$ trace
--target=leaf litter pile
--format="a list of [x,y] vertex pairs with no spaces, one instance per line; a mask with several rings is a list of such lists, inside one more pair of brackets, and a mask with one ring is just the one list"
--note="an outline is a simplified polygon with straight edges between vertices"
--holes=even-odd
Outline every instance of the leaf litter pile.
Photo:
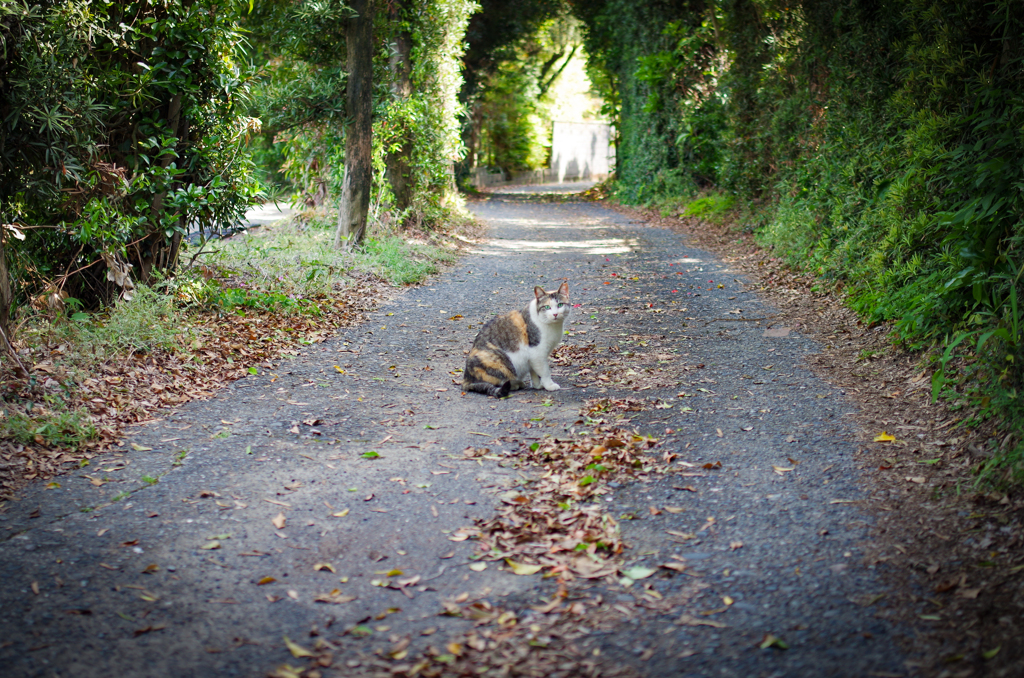
[[[598,633],[611,633],[617,625],[635,614],[634,606],[619,603],[610,604],[599,596],[589,600],[572,600],[565,589],[560,589],[547,604],[518,612],[493,605],[485,600],[446,602],[443,614],[471,621],[474,627],[451,642],[432,644],[414,657],[409,649],[413,641],[410,635],[394,635],[371,656],[345,638],[333,641],[317,637],[312,651],[287,639],[285,644],[294,658],[307,660],[307,666],[280,665],[267,678],[322,678],[322,669],[334,666],[337,654],[347,655],[345,675],[351,678],[452,678],[484,675],[517,678],[640,678],[631,666],[611,666],[600,658]],[[681,595],[657,604],[663,611],[684,601]],[[435,628],[423,630],[422,635],[433,635]],[[360,635],[358,625],[347,637]]]
[[[348,661],[349,676],[449,678],[480,675],[531,678],[630,678],[640,675],[631,667],[602,660],[600,639],[644,608],[667,614],[681,606],[707,584],[695,580],[666,597],[647,587],[630,589],[635,581],[653,576],[660,569],[623,565],[627,545],[622,541],[616,520],[604,511],[600,499],[611,491],[608,482],[644,481],[652,476],[673,473],[676,453],[658,452],[659,440],[614,425],[595,415],[622,415],[647,409],[657,402],[634,398],[602,398],[588,401],[581,410],[588,431],[567,438],[554,438],[522,445],[513,455],[519,468],[533,468],[535,478],[505,496],[497,515],[456,531],[449,538],[454,541],[477,540],[477,562],[491,561],[515,575],[539,575],[557,582],[557,590],[539,605],[519,610],[496,606],[484,599],[470,600],[466,593],[444,603],[438,614],[470,620],[475,627],[442,647],[431,645],[413,659],[410,652],[411,636],[391,635],[389,647],[380,647],[369,657],[352,647],[345,654],[362,656]],[[341,648],[318,638],[318,653],[292,655],[311,659],[308,667],[279,666],[270,678],[319,678]],[[601,595],[592,595],[579,585],[600,581],[634,591],[636,603],[609,602]],[[681,562],[662,564],[666,575],[685,570]],[[486,449],[468,447],[463,453],[470,458],[484,456]],[[694,624],[693,618],[685,614],[678,624]],[[357,626],[346,631],[346,636],[358,636]]]
[[88,466],[89,460],[111,449],[126,427],[152,420],[161,410],[212,397],[217,389],[239,378],[266,368],[286,354],[294,354],[299,345],[324,341],[335,329],[356,324],[385,299],[387,287],[377,276],[363,276],[343,289],[310,300],[320,315],[293,314],[247,308],[245,314],[202,312],[188,315],[189,332],[172,349],[130,353],[107,360],[86,376],[74,366],[76,357],[69,345],[40,343],[19,349],[19,357],[30,374],[20,377],[7,362],[0,366],[1,417],[24,412],[35,421],[53,420],[49,401],[58,396],[67,410],[85,413],[75,426],[92,431],[88,438],[61,441],[60,431],[28,429],[22,439],[7,438],[0,440],[0,501],[13,496],[18,489],[33,479],[48,479],[74,468]]
[[610,491],[606,483],[613,480],[642,479],[649,475],[668,471],[649,452],[658,444],[656,440],[614,426],[598,424],[590,434],[569,440],[553,439],[522,446],[517,456],[520,463],[546,469],[538,479],[528,483],[518,492],[505,498],[497,515],[457,534],[477,537],[482,558],[489,560],[504,560],[516,574],[531,574],[540,571],[568,580],[577,577],[592,579],[614,575],[618,569],[615,556],[621,555],[624,549],[616,520],[603,511],[599,499]]

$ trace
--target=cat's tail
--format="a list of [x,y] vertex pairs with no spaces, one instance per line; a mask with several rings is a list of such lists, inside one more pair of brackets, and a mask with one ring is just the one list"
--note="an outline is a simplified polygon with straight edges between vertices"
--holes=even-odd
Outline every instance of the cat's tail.
[[511,388],[511,382],[506,379],[500,386],[491,384],[483,381],[470,383],[463,382],[463,390],[482,393],[497,398],[503,398],[509,395]]

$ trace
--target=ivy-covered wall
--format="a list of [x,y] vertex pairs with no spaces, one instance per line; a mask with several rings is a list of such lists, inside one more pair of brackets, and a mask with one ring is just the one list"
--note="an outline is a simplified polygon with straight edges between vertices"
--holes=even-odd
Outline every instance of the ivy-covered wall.
[[933,382],[935,392],[957,396],[944,368],[959,354],[962,379],[954,388],[973,395],[984,411],[998,403],[1003,413],[1020,411],[1024,393],[1024,318],[1019,301],[1024,270],[1024,16],[1019,0],[673,0],[632,4],[626,0],[589,0],[574,5],[588,29],[587,46],[595,81],[616,108],[620,137],[617,196],[627,203],[651,203],[718,190],[749,206],[746,222],[763,242],[801,268],[843,284],[851,304],[869,321],[893,320],[896,338],[911,348],[938,347],[940,367]]
[[608,0],[576,4],[576,10],[587,26],[591,68],[602,73],[606,97],[617,104],[619,134],[618,197],[631,203],[714,188],[767,205],[758,224],[762,239],[817,273],[850,282],[855,306],[871,319],[896,319],[901,338],[919,346],[958,328],[1007,323],[1009,291],[1024,262],[1019,249],[1024,217],[1024,46],[1024,14],[1013,0],[721,0],[663,0],[645,3]]

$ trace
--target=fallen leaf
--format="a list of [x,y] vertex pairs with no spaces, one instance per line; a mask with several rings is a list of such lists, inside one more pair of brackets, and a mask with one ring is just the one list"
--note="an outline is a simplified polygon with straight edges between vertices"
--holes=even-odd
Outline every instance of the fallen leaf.
[[731,541],[730,544],[730,550],[735,550],[743,547],[743,543],[744,542],[736,540],[738,541]]
[[926,478],[922,476],[918,476],[914,477],[905,477],[905,481],[917,484],[922,484],[926,482]]
[[858,605],[865,607],[869,607],[886,596],[885,592],[876,594],[862,594],[848,597],[848,600]]
[[158,624],[154,625],[151,625],[141,628],[134,630],[133,637],[137,637],[146,633],[161,630],[166,628],[166,624]]
[[533,575],[543,569],[543,566],[539,565],[533,565],[529,564],[517,563],[507,558],[505,561],[515,575]]
[[40,589],[39,585],[37,581],[33,581],[30,586],[32,590],[35,595],[39,595],[40,591]]
[[314,564],[313,568],[315,571],[328,570],[333,573],[337,573],[335,567],[329,563],[323,562]]
[[874,442],[892,442],[896,440],[895,436],[883,431],[874,438]]
[[766,649],[770,647],[774,647],[783,650],[788,649],[788,644],[772,634],[766,634],[759,645],[759,649]]
[[284,528],[286,524],[286,518],[282,511],[282,513],[280,513],[272,519],[272,524],[279,530]]
[[221,544],[219,540],[213,540],[208,542],[200,547],[201,550],[213,550],[221,548]]
[[469,569],[476,572],[481,572],[487,569],[487,564],[484,562],[475,562],[469,565]]
[[708,619],[701,619],[688,614],[683,614],[675,623],[679,625],[698,626],[708,626],[716,628],[727,628],[727,625],[721,622]]
[[348,515],[349,513],[349,509],[347,508],[337,512],[333,513],[332,516],[337,517],[344,517]]
[[283,636],[283,639],[287,648],[295,658],[310,657],[314,657],[315,654],[294,642],[290,640],[287,636]]
[[656,568],[652,568],[641,566],[633,566],[635,567],[624,568],[620,568],[619,572],[630,579],[635,580],[644,579],[651,576],[657,571]]
[[983,650],[982,655],[983,659],[987,661],[992,659],[998,654],[1001,649],[1001,645],[1000,645],[990,650],[984,651]]
[[265,576],[257,581],[257,585],[264,585],[276,582],[276,578],[269,576]]
[[671,514],[677,514],[681,513],[686,509],[679,507],[674,507],[664,506],[663,510]]
[[145,567],[142,573],[145,574],[153,574],[159,571],[159,567],[156,563],[152,563]]
[[134,451],[151,451],[153,448],[136,444],[137,443],[131,443],[130,445]]

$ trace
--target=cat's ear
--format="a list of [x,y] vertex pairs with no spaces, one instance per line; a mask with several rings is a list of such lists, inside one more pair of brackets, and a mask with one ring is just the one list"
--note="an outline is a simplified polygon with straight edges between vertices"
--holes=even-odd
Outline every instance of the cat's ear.
[[564,282],[558,289],[558,294],[568,298],[569,294],[568,282]]
[[547,296],[547,292],[543,288],[539,286],[535,286],[534,292],[537,299],[539,300],[544,297]]

